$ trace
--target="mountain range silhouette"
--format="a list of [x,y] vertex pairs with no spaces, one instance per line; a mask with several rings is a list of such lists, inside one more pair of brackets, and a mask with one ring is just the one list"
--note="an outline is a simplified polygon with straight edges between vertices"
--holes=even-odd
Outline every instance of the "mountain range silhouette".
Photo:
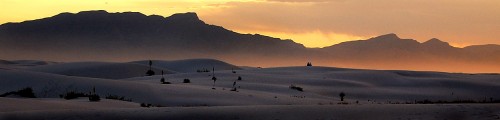
[[462,72],[500,72],[500,45],[477,45],[460,48],[451,46],[446,42],[434,38],[422,43],[412,39],[403,39],[392,33],[364,40],[349,41],[322,48],[307,48],[302,45],[291,40],[285,40],[257,34],[240,34],[219,26],[208,24],[199,19],[196,13],[180,13],[166,17],[155,15],[146,15],[136,12],[110,13],[106,11],[100,10],[96,11],[84,11],[77,13],[63,13],[50,17],[17,23],[7,23],[0,25],[0,59],[36,59],[56,61],[131,61],[149,59],[175,59],[198,58],[211,58],[223,60],[237,65],[269,67],[267,66],[301,66],[310,61],[315,65],[378,69],[399,69]]

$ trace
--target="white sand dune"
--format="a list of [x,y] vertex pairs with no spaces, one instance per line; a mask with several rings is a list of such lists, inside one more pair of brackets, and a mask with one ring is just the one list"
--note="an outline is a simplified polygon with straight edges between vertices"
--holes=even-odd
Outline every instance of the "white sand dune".
[[0,59],[0,64],[16,64],[16,63],[11,61],[3,60]]
[[59,62],[48,61],[34,60],[15,60],[10,62],[13,62],[20,65],[27,66],[34,66],[43,65],[58,64]]
[[[72,76],[88,77],[97,78],[120,79],[133,77],[144,76],[147,70],[149,70],[149,66],[140,64],[128,63],[123,63],[101,62],[74,62],[70,63],[65,63],[32,67],[24,69],[27,70],[41,72]],[[157,74],[161,74],[161,70],[164,70],[165,74],[176,73],[165,69],[158,68],[153,66],[152,70]]]
[[[416,100],[471,100],[480,101],[500,98],[500,74],[466,74],[420,71],[380,70],[367,70],[324,67],[285,67],[238,70],[234,73],[230,69],[215,71],[216,80],[215,90],[211,89],[213,84],[211,72],[205,73],[190,72],[191,69],[179,69],[171,66],[177,73],[164,75],[167,81],[173,84],[160,84],[161,75],[149,76],[142,76],[149,66],[133,63],[78,62],[80,63],[65,63],[32,67],[23,69],[0,69],[0,93],[14,91],[27,87],[32,87],[37,97],[52,98],[53,99],[24,99],[18,101],[26,101],[35,100],[42,104],[48,101],[55,105],[68,104],[73,107],[58,107],[45,111],[38,109],[32,111],[26,106],[26,111],[22,106],[14,112],[0,113],[0,116],[8,118],[23,118],[22,114],[29,114],[24,118],[37,117],[52,119],[51,115],[43,116],[45,112],[60,117],[55,119],[63,118],[73,115],[79,116],[83,115],[90,119],[116,119],[122,119],[121,115],[126,114],[123,118],[140,119],[136,116],[151,115],[152,119],[166,118],[179,119],[185,118],[196,119],[200,117],[186,115],[189,113],[196,114],[209,119],[232,119],[237,116],[241,119],[358,119],[355,114],[365,114],[371,109],[381,110],[381,111],[366,114],[376,119],[404,119],[419,112],[423,115],[422,119],[433,117],[434,113],[421,113],[429,109],[437,112],[460,108],[460,106],[452,105],[441,106],[437,105],[418,105],[410,106],[404,105],[388,106],[388,110],[384,112],[386,103],[403,102],[412,102]],[[124,104],[125,108],[119,107],[91,107],[81,108],[83,103],[58,99],[59,95],[71,91],[89,92],[94,86],[97,92],[102,98],[107,95],[116,95],[131,99],[133,103],[116,103],[117,106]],[[139,108],[127,108],[131,104],[138,105],[139,102],[168,107],[151,109]],[[346,102],[350,103],[349,107],[336,104],[340,102],[339,93],[346,92]],[[292,118],[288,116],[308,112],[313,114],[317,113],[319,117],[302,117]],[[0,104],[10,104],[18,98],[0,98]],[[469,105],[473,108],[492,110],[492,107],[486,107],[482,105]],[[73,76],[63,75],[64,71],[73,71],[82,74]],[[436,114],[437,118],[445,118],[450,114],[456,114],[456,112]],[[104,72],[107,76],[91,76],[85,72],[96,73]],[[303,92],[288,88],[293,84],[303,88]],[[235,80],[237,82],[238,92],[230,91]],[[401,114],[407,114],[399,117],[379,115],[386,112],[392,115]],[[0,111],[12,110],[14,106],[0,108]],[[254,110],[269,110],[276,110],[276,114]],[[118,69],[134,69],[127,72],[116,72]],[[190,79],[191,83],[183,83],[183,79]],[[132,111],[136,111],[143,114],[127,114]],[[253,113],[263,116],[255,117],[249,117]],[[231,118],[221,114],[230,112]],[[93,116],[100,113],[107,114],[103,116]],[[106,77],[113,78],[126,78],[124,79],[106,79]],[[69,112],[60,109],[69,109],[74,110]],[[154,60],[153,64],[157,63],[161,66],[160,62]],[[357,100],[361,106],[354,105]],[[349,110],[345,114],[340,110]],[[241,81],[237,80],[238,76],[242,77]],[[158,66],[154,69],[163,69]],[[493,110],[498,113],[498,108]],[[106,100],[102,103],[111,102]],[[333,117],[328,114],[339,116]],[[192,106],[186,108],[181,106]],[[411,110],[399,112],[407,109]]]
[[32,87],[36,96],[38,97],[59,98],[59,95],[64,94],[71,91],[89,93],[94,86],[96,89],[98,94],[103,97],[107,95],[112,95],[125,96],[132,99],[137,102],[159,99],[152,91],[153,87],[147,84],[107,79],[91,78],[80,77],[59,75],[55,74],[45,73],[26,71],[12,70],[0,70],[0,76],[2,76],[0,83],[1,85],[0,89],[0,93],[6,93],[4,92],[15,91],[27,87]]
[[[234,65],[221,61],[213,59],[187,59],[183,60],[164,61],[160,60],[153,60],[153,66],[160,68],[162,68],[184,73],[192,72],[196,72],[197,70],[201,70],[205,69],[212,70],[212,66],[216,68],[216,71],[223,70],[229,70],[233,69],[236,70],[240,70],[240,68]],[[145,60],[143,61],[135,61],[131,63],[137,63],[147,65],[149,61]]]
[[11,61],[7,60],[0,60],[0,69],[22,69],[30,67],[39,66],[55,64],[58,64],[58,62],[47,61],[35,60],[15,60]]
[[[203,83],[201,84],[196,84],[180,83],[181,80],[166,79],[175,84],[159,84],[159,78],[151,77],[143,77],[141,81],[114,80],[68,76],[54,74],[34,72],[14,70],[0,70],[0,74],[3,78],[0,82],[0,93],[18,90],[27,87],[32,87],[37,96],[42,97],[51,97],[56,98],[61,94],[72,91],[85,92],[89,92],[95,86],[97,93],[103,97],[106,95],[115,95],[124,96],[131,99],[135,102],[142,103],[148,103],[165,106],[215,106],[238,105],[261,105],[284,104],[314,104],[320,101],[325,102],[327,101],[315,98],[309,98],[303,101],[299,99],[283,99],[273,98],[276,96],[283,98],[290,98],[290,95],[276,94],[271,92],[250,90],[235,92],[229,91],[229,87],[226,88],[218,87],[217,90],[212,90],[210,82],[205,82],[206,80],[202,78],[194,78],[190,81],[194,83]],[[294,91],[289,91],[287,87],[282,88],[292,93],[302,94],[300,92]],[[311,102],[303,102],[309,100]]]
[[[215,85],[217,90],[212,90],[213,81],[211,79],[211,73],[182,73],[165,75],[166,81],[173,84],[159,84],[161,75],[146,77],[138,77],[121,80],[102,79],[70,76],[19,70],[0,70],[0,75],[2,76],[0,92],[7,92],[17,90],[28,86],[33,87],[37,95],[54,97],[70,90],[89,91],[94,85],[101,95],[113,94],[127,97],[132,99],[136,102],[142,102],[156,104],[164,106],[206,106],[251,105],[323,104],[335,103],[339,101],[338,93],[343,92],[347,94],[346,99],[350,102],[358,101],[363,102],[374,101],[382,103],[389,102],[403,102],[428,99],[433,100],[474,100],[478,101],[492,98],[500,98],[500,79],[500,75],[486,74],[462,74],[431,72],[394,71],[360,70],[323,67],[284,67],[280,68],[273,68],[249,70],[238,70],[236,74],[229,71],[219,71],[215,72],[218,79]],[[300,92],[289,88],[291,84],[302,87],[305,92]],[[237,81],[238,92],[229,91],[234,81]],[[191,83],[182,83],[183,79],[190,79]],[[241,81],[236,80],[238,76],[243,77]],[[41,92],[50,90],[54,92]]]

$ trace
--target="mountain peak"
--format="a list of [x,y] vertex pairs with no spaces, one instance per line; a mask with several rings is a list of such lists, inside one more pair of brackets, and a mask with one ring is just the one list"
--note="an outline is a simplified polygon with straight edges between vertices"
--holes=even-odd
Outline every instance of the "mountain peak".
[[90,11],[83,11],[76,13],[79,14],[108,14],[108,12],[104,10],[92,10]]
[[449,43],[442,41],[436,38],[433,38],[429,40],[421,44],[423,44],[429,46],[450,46]]
[[371,39],[376,39],[391,40],[400,39],[397,35],[393,33],[388,33],[390,34],[387,34],[379,36],[373,38]]
[[[111,13],[104,10],[92,10],[90,11],[83,11],[76,13],[71,13],[67,12],[58,14],[59,15],[53,16],[56,18],[61,18],[65,19],[69,17],[76,17],[94,19],[100,17],[114,17],[118,16],[131,18],[135,18],[146,17],[146,15],[139,12],[121,12]],[[150,15],[154,17],[156,16],[152,15]]]
[[189,12],[185,13],[177,13],[170,16],[171,17],[179,17],[186,18],[199,19],[197,15],[197,13],[193,12]]
[[172,15],[168,17],[167,18],[167,19],[174,20],[190,21],[201,21],[195,12],[189,12],[185,13],[177,13]]

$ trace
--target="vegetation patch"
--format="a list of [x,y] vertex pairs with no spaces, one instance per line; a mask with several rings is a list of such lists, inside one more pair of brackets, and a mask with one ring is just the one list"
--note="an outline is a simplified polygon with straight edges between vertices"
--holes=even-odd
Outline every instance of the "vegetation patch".
[[185,79],[184,78],[183,83],[191,83],[190,80],[191,79]]
[[13,95],[27,98],[36,98],[36,97],[33,92],[33,89],[31,87],[27,87],[22,89],[21,90],[9,92],[5,93],[0,95],[0,97],[5,97]]
[[155,105],[148,103],[141,103],[140,106],[143,107],[149,107],[147,108],[152,107],[166,107],[162,105],[157,104],[159,105]]
[[130,98],[125,98],[124,96],[112,95],[109,95],[105,96],[105,99],[111,99],[115,100],[126,101],[130,102],[133,100]]
[[90,95],[80,92],[76,92],[73,91],[69,92],[65,93],[67,94],[61,95],[60,96],[60,97],[65,99],[68,100],[75,99],[79,97],[89,97]]
[[292,89],[303,92],[303,88],[298,86],[296,86],[292,84],[292,86],[291,84],[289,88]]

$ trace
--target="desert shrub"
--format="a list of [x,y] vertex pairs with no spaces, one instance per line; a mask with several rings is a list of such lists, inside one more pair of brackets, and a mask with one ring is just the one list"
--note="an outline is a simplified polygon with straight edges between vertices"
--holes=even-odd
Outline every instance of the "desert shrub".
[[237,89],[238,88],[234,87],[229,91],[237,91]]
[[106,98],[104,99],[111,99],[125,101],[131,102],[133,100],[129,98],[125,98],[124,96],[112,95],[108,95],[104,97]]
[[62,95],[63,98],[67,100],[74,99],[80,97],[88,97],[89,95],[79,92],[76,92],[73,91],[69,92],[64,95]]
[[169,82],[163,82],[160,84],[172,84]]
[[93,102],[100,101],[100,96],[96,94],[91,95],[87,96],[89,97],[89,101]]
[[1,97],[5,97],[11,95],[17,95],[21,97],[32,98],[36,98],[36,97],[33,92],[33,89],[31,87],[27,87],[22,89],[21,90],[9,92],[5,93],[1,95],[0,96]]
[[232,69],[232,73],[236,73],[236,72],[232,67],[231,71]]
[[343,92],[342,91],[339,95],[341,99],[341,101],[343,101],[346,94]]
[[151,76],[156,74],[155,73],[152,69],[152,64],[153,64],[151,60],[149,60],[149,69],[146,73],[147,76]]
[[350,103],[346,102],[339,102],[336,104],[341,104],[346,105]]
[[155,75],[155,72],[152,70],[148,70],[146,73],[147,76],[150,76]]
[[158,104],[142,103],[139,105],[142,107],[166,107],[164,105]]
[[26,87],[28,88],[25,88],[21,90],[17,91],[18,95],[20,95],[22,97],[35,98],[35,96],[33,92],[33,89],[30,87]]
[[185,79],[184,78],[183,83],[191,83],[190,80],[191,79]]
[[140,106],[143,107],[148,107],[145,103],[141,103]]
[[291,84],[289,88],[292,89],[303,92],[303,88],[296,86],[292,84],[292,86]]

